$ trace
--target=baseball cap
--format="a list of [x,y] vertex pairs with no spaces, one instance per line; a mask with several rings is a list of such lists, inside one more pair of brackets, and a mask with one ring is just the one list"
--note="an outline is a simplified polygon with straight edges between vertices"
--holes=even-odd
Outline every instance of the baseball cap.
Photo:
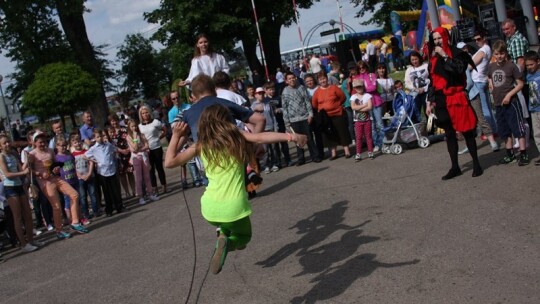
[[355,87],[364,87],[365,85],[363,80],[361,79],[354,79],[352,84],[354,88]]
[[458,42],[456,47],[459,49],[462,49],[467,45],[463,42]]
[[347,69],[351,69],[356,68],[356,66],[355,62],[350,61],[350,62],[347,63]]
[[265,93],[264,89],[261,87],[257,87],[255,92],[256,94],[259,93]]

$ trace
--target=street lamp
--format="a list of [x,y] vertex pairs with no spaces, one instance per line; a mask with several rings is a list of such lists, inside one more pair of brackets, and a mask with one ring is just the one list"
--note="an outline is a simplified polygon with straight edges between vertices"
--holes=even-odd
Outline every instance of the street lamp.
[[[6,132],[11,133],[11,125],[8,108],[6,103],[2,87],[3,76],[1,74],[0,77],[0,94],[2,98],[2,100],[6,113],[6,120],[4,125]],[[7,122],[7,126],[6,128],[6,124]]]
[[[332,30],[334,30],[334,29],[336,22],[335,20],[331,19],[328,23],[332,26]],[[334,39],[335,41],[333,42],[337,42],[336,34],[334,31],[333,36],[334,34]]]

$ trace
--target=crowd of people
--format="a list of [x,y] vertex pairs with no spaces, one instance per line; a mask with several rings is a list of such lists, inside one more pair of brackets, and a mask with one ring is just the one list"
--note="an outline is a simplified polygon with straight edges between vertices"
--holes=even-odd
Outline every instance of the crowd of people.
[[[213,50],[205,34],[197,37],[189,76],[178,83],[179,90],[170,94],[172,106],[163,120],[154,117],[151,107],[140,106],[136,117],[109,116],[107,129],[96,128],[90,112],[83,113],[83,127],[66,135],[60,122],[53,122],[51,139],[38,129],[27,133],[28,145],[20,155],[14,156],[8,136],[0,136],[0,176],[3,181],[3,194],[12,220],[14,244],[19,243],[24,251],[33,251],[43,245],[32,238],[37,229],[55,230],[58,240],[71,237],[65,226],[78,233],[89,233],[87,226],[94,217],[124,212],[122,187],[126,198],[136,196],[139,204],[159,200],[159,194],[168,191],[164,167],[180,167],[181,185],[185,189],[189,188],[188,171],[193,187],[207,186],[201,200],[202,215],[211,224],[218,227],[218,238],[211,264],[212,273],[220,273],[228,252],[245,248],[251,237],[249,198],[254,197],[262,180],[261,173],[270,174],[288,166],[302,166],[308,162],[305,145],[312,163],[339,158],[338,145],[344,156],[358,162],[365,158],[374,159],[384,146],[383,115],[393,115],[393,100],[398,93],[412,95],[418,116],[413,118],[419,123],[434,114],[436,126],[444,129],[451,167],[441,179],[446,180],[462,175],[457,155],[469,152],[473,162],[473,177],[482,176],[483,170],[477,155],[476,135],[479,128],[494,152],[501,150],[497,139],[502,141],[506,152],[499,163],[507,164],[517,161],[520,166],[529,165],[527,117],[532,121],[535,143],[540,149],[540,78],[538,53],[528,51],[528,44],[510,19],[502,23],[507,40],[493,42],[493,52],[486,40],[486,33],[480,30],[473,35],[478,51],[464,43],[451,43],[447,29],[439,28],[432,30],[427,54],[411,51],[404,81],[390,78],[387,65],[372,58],[348,63],[344,71],[336,61],[328,72],[312,62],[311,71],[298,75],[292,71],[277,71],[276,81],[268,81],[256,86],[249,84],[239,90],[237,81],[230,79],[226,60]],[[26,190],[36,190],[32,197],[37,225],[33,226]],[[165,155],[160,142],[166,135],[171,140]],[[458,150],[459,133],[465,140],[466,150]],[[296,159],[292,158],[289,147],[291,141],[296,144]],[[521,91],[526,78],[530,91]],[[362,154],[364,141],[367,147],[367,155]]]

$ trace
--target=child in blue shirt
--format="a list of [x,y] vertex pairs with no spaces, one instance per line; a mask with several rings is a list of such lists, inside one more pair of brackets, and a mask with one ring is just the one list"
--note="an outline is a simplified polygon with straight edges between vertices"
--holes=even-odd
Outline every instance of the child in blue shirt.
[[100,129],[96,128],[93,132],[95,143],[85,154],[88,159],[93,160],[96,164],[96,176],[98,183],[102,188],[105,200],[105,207],[107,216],[112,216],[113,209],[117,209],[117,213],[121,213],[123,210],[123,206],[120,189],[121,189],[119,181],[116,174],[117,169],[116,166],[117,162],[116,155],[117,148],[111,143],[105,141],[105,133]]
[[[527,78],[528,85],[529,89],[529,108],[530,116],[532,123],[533,134],[534,140],[538,150],[540,151],[540,73],[539,69],[540,61],[540,57],[537,52],[530,51],[525,54],[525,65],[528,71]],[[537,166],[540,166],[540,158],[533,163]]]

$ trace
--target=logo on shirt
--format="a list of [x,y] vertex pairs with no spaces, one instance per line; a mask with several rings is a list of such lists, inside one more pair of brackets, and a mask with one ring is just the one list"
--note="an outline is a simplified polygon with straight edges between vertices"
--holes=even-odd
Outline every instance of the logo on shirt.
[[493,73],[492,78],[493,86],[495,87],[499,87],[503,85],[504,85],[505,82],[507,77],[505,72],[503,71],[505,70],[495,70]]

